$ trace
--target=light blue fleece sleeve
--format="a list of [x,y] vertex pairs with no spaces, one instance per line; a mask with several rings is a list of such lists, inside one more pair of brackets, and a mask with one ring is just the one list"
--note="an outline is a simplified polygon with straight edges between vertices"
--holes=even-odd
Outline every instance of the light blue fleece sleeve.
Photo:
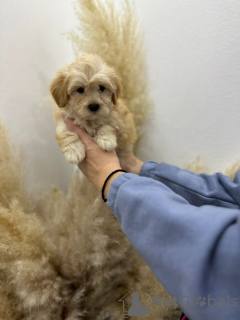
[[[107,203],[114,213],[120,224],[122,229],[135,249],[145,261],[170,294],[176,298],[179,305],[191,320],[214,319],[225,319],[229,317],[233,320],[239,319],[240,309],[240,209],[219,207],[211,205],[195,206],[162,183],[153,179],[128,173],[119,176],[114,180],[109,191]],[[206,304],[197,304],[199,296],[203,298]],[[217,191],[213,194],[218,197]],[[232,198],[230,202],[235,202]]]
[[184,197],[190,203],[196,206],[208,205],[212,205],[231,208],[239,208],[240,200],[240,172],[238,172],[233,182],[231,178],[220,173],[212,174],[214,175],[201,174],[197,174],[187,170],[179,168],[175,166],[164,163],[159,164],[153,161],[148,161],[144,163],[139,175],[151,178],[161,182],[167,186],[176,193]]

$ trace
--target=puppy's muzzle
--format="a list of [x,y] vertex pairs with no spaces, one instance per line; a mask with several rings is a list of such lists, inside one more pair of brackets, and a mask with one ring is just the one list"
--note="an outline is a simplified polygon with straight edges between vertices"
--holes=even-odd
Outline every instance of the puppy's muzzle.
[[99,110],[100,106],[99,104],[90,104],[88,107],[91,112],[97,112]]

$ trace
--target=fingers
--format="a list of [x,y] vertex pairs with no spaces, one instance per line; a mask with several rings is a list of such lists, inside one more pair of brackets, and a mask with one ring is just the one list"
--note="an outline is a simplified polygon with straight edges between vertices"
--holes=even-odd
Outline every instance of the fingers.
[[75,124],[73,119],[63,117],[65,123],[68,129],[78,135],[79,137],[82,141],[85,146],[88,146],[92,144],[95,144],[95,142],[91,136],[82,128],[79,126]]

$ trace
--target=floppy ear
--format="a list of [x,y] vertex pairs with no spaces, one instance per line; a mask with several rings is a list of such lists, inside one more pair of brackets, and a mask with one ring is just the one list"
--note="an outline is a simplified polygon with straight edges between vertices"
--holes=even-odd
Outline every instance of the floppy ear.
[[115,91],[112,96],[112,100],[114,105],[118,104],[117,103],[117,99],[119,98],[121,91],[121,86],[119,78],[115,75],[113,81],[116,87]]
[[68,93],[67,88],[68,80],[67,73],[64,71],[59,71],[55,79],[53,80],[51,85],[50,88],[51,93],[55,101],[59,107],[63,107],[66,105],[68,98]]

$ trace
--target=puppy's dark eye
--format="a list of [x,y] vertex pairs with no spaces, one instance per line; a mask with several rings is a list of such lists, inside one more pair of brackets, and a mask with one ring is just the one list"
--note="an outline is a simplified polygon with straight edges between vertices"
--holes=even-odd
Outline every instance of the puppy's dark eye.
[[99,89],[102,93],[105,89],[105,87],[101,85],[100,84]]
[[80,94],[84,93],[84,89],[85,88],[81,87],[77,89],[78,93],[82,93]]

